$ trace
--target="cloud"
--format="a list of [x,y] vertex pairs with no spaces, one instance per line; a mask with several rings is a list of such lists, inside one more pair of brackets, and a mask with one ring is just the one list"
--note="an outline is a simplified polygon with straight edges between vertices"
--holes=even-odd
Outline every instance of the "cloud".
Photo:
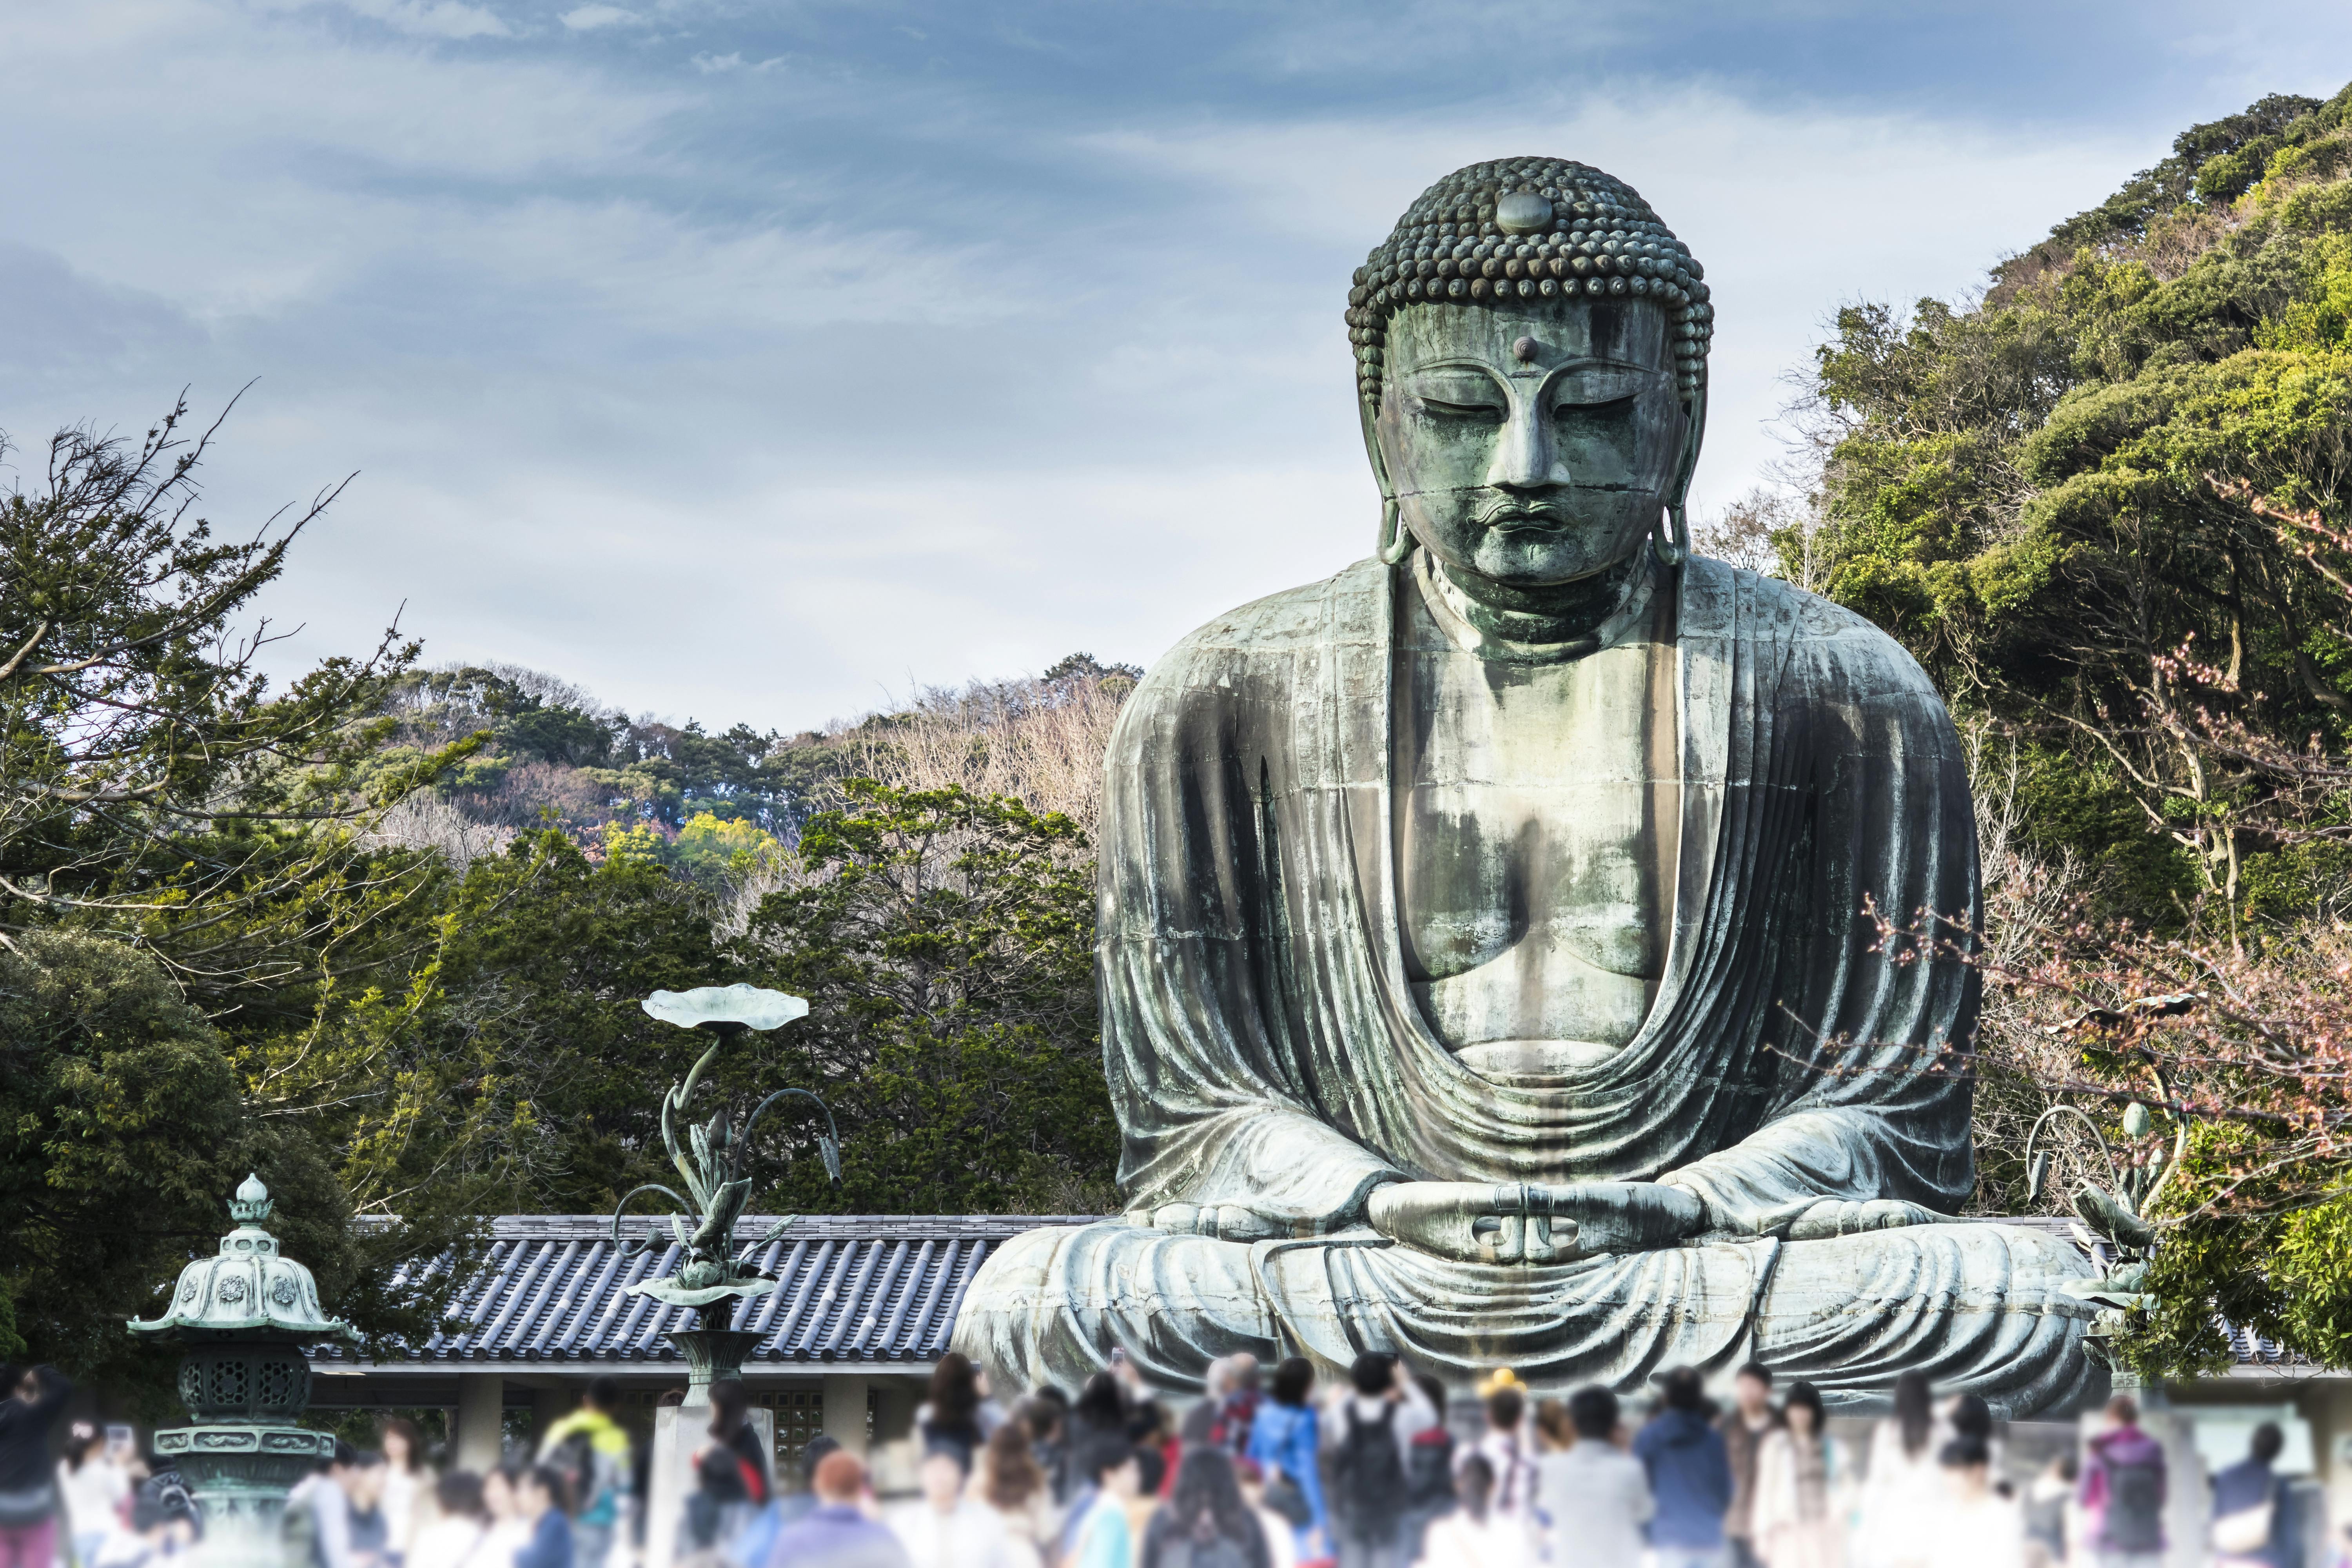
[[457,0],[340,0],[354,13],[383,24],[396,31],[415,37],[462,39],[488,37],[505,37],[513,36],[508,25],[488,8]]
[[624,25],[637,25],[646,20],[636,14],[615,5],[604,4],[589,4],[562,14],[560,19],[566,28],[576,31],[587,31]]

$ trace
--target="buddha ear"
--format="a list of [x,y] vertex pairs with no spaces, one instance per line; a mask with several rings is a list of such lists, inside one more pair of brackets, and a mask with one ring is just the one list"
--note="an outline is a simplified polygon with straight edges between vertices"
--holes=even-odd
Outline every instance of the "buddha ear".
[[1663,564],[1676,565],[1689,554],[1690,542],[1686,512],[1686,493],[1694,475],[1703,441],[1706,413],[1706,392],[1704,384],[1691,392],[1682,402],[1687,421],[1682,448],[1667,496],[1667,536],[1654,539],[1654,546]]
[[1402,525],[1399,508],[1376,429],[1377,404],[1360,398],[1360,416],[1366,449],[1381,499],[1381,517],[1375,554],[1386,564],[1396,565],[1409,555],[1415,541]]

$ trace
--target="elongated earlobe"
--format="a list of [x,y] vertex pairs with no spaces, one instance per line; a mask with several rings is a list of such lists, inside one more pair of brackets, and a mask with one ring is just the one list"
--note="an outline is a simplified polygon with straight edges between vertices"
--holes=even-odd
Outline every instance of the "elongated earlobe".
[[1394,566],[1408,558],[1415,542],[1410,531],[1402,526],[1400,507],[1392,492],[1384,458],[1378,442],[1373,405],[1367,401],[1359,405],[1364,442],[1381,498],[1381,513],[1375,554],[1384,563]]
[[1690,539],[1686,513],[1686,493],[1695,471],[1703,438],[1706,411],[1706,392],[1703,385],[1686,394],[1683,402],[1687,422],[1683,447],[1663,519],[1664,531],[1652,533],[1653,547],[1660,563],[1668,566],[1678,566],[1690,553]]

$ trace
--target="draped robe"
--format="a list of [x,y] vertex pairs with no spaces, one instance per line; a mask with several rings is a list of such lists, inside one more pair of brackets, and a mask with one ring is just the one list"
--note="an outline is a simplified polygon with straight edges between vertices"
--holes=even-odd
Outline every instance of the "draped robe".
[[[1538,1387],[1633,1381],[1674,1363],[1720,1366],[1758,1355],[1844,1406],[1868,1405],[1908,1366],[2019,1415],[2080,1399],[2093,1375],[2080,1350],[2086,1309],[2058,1288],[2087,1268],[2071,1246],[2028,1229],[1958,1222],[1794,1242],[1778,1238],[1801,1200],[1899,1198],[1949,1213],[1972,1187],[1968,1076],[1938,1055],[1973,1029],[1978,978],[1958,957],[1885,942],[1871,905],[1905,926],[1929,910],[1971,933],[1978,904],[1974,825],[1963,760],[1948,717],[1922,671],[1875,626],[1784,584],[1692,557],[1665,583],[1678,682],[1682,821],[1664,974],[1642,1027],[1622,1048],[1546,1088],[1497,1083],[1467,1068],[1434,1037],[1411,993],[1399,931],[1391,743],[1399,572],[1372,561],[1225,615],[1179,644],[1132,694],[1107,755],[1097,955],[1107,1064],[1132,1215],[1197,1205],[1204,1235],[1118,1220],[1024,1236],[988,1261],[960,1312],[956,1346],[1014,1382],[1076,1382],[1120,1345],[1163,1384],[1194,1387],[1213,1355],[1305,1353],[1339,1366],[1363,1349],[1394,1350],[1446,1376],[1507,1362]],[[1364,1197],[1386,1181],[1672,1181],[1706,1200],[1710,1231],[1681,1246],[1551,1265],[1465,1264],[1387,1240],[1363,1225]],[[1218,1216],[1241,1211],[1256,1240],[1221,1239]]]

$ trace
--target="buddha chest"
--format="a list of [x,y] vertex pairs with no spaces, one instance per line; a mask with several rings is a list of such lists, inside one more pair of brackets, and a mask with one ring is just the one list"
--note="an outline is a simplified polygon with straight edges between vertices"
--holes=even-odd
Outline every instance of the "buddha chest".
[[1534,1081],[1603,1058],[1632,1038],[1645,1017],[1664,969],[1681,796],[1672,647],[1643,635],[1559,664],[1505,664],[1459,648],[1416,594],[1402,595],[1394,677],[1393,820],[1402,949],[1415,996],[1436,1037],[1478,1072]]

